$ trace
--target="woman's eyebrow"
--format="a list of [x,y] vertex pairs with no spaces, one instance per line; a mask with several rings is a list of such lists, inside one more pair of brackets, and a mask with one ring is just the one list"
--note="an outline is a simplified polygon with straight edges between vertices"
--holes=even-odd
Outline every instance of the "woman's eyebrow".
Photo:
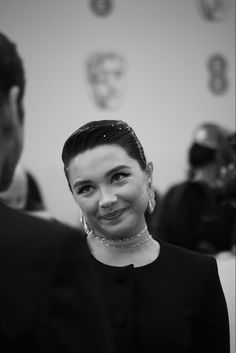
[[74,188],[82,186],[86,184],[90,184],[93,182],[90,180],[80,180],[82,181],[77,181],[73,184],[73,188]]
[[107,177],[123,169],[130,169],[130,167],[126,165],[120,165],[118,166],[117,166],[108,171],[105,175]]

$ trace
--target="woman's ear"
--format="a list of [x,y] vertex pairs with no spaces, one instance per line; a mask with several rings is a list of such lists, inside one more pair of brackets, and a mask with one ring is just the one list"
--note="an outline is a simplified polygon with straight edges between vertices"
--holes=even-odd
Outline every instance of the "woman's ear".
[[148,162],[145,173],[146,175],[147,180],[151,181],[152,183],[153,177],[153,164],[152,162]]

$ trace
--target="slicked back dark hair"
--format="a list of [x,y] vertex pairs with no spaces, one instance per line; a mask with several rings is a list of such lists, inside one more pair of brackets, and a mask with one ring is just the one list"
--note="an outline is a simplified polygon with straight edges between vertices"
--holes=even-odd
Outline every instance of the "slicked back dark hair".
[[100,120],[96,121],[92,121],[84,125],[74,132],[65,142],[62,153],[62,158],[64,165],[64,171],[68,180],[68,167],[71,160],[73,158],[77,155],[93,148],[104,145],[118,145],[124,149],[131,158],[137,160],[142,170],[145,170],[147,166],[146,158],[141,144],[133,130],[127,123],[119,120]]
[[24,117],[23,103],[22,101],[24,96],[25,90],[25,75],[24,71],[23,62],[21,58],[18,53],[17,49],[16,44],[11,41],[7,36],[0,32],[0,106],[4,102],[12,86],[19,86],[18,106],[19,112],[19,117],[22,122]]

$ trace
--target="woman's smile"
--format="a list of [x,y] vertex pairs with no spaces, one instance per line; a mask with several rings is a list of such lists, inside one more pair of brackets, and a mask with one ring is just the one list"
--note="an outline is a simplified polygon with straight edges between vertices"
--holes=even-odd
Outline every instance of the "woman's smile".
[[100,215],[100,219],[103,220],[108,221],[119,220],[122,215],[126,212],[127,208],[121,208],[123,209],[118,209],[118,210],[106,213],[102,215]]

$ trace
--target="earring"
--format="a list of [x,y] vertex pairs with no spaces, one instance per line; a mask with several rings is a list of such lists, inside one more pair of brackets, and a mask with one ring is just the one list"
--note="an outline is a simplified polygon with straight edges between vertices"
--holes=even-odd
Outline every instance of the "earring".
[[152,183],[152,181],[150,180],[148,180],[148,184],[147,188],[149,196],[148,206],[148,210],[149,214],[152,214],[154,210],[156,204],[155,197],[154,189]]
[[89,229],[87,222],[82,212],[81,211],[80,221],[86,234],[87,234],[87,236],[92,234],[92,230]]

